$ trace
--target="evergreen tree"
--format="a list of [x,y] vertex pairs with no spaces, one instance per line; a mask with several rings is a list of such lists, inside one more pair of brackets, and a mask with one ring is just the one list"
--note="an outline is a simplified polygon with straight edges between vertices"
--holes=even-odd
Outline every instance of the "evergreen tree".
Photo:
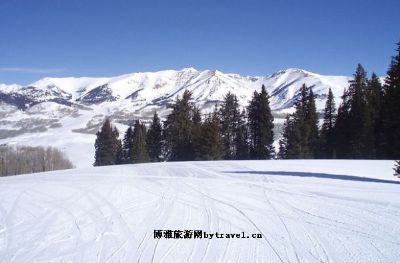
[[369,113],[367,101],[367,85],[368,81],[366,77],[366,73],[363,67],[359,64],[354,75],[354,79],[350,81],[349,89],[344,92],[343,101],[338,111],[337,124],[336,128],[338,155],[341,158],[366,158],[371,157],[373,145],[372,146],[371,134],[373,134],[373,125],[369,117]]
[[398,177],[400,177],[400,160],[396,160],[398,161],[395,161],[395,167],[394,169],[395,173],[394,175]]
[[220,135],[220,120],[218,115],[218,111],[215,109],[213,113],[209,114],[201,128],[201,138],[202,143],[200,146],[200,160],[217,160],[222,158],[223,154],[223,148],[222,139]]
[[131,125],[126,131],[123,139],[122,152],[123,159],[123,163],[133,163],[132,158],[133,140],[133,130]]
[[224,154],[223,159],[237,159],[237,137],[240,130],[239,126],[241,122],[241,116],[238,102],[237,97],[233,94],[229,92],[225,97],[220,110],[221,122],[221,132],[223,144],[223,148]]
[[318,120],[318,115],[316,109],[315,100],[315,96],[312,89],[310,87],[308,91],[308,92],[306,108],[306,117],[305,115],[306,126],[309,130],[308,141],[308,146],[310,153],[310,158],[315,158],[317,154],[318,148],[319,139]]
[[334,130],[336,135],[334,135],[336,144],[335,146],[337,155],[337,157],[342,159],[345,158],[349,158],[349,151],[350,153],[349,147],[348,140],[350,136],[350,124],[349,126],[350,119],[349,115],[350,107],[350,95],[347,89],[343,93],[342,97],[342,102],[339,107],[336,121]]
[[123,162],[123,156],[122,143],[120,139],[119,138],[119,132],[117,128],[115,127],[113,127],[113,135],[115,139],[115,164],[122,164]]
[[318,146],[318,116],[316,112],[315,99],[312,90],[303,84],[300,90],[300,95],[295,105],[295,113],[287,116],[284,124],[282,136],[279,143],[280,144],[279,149],[278,158],[292,159],[303,158],[301,159],[310,158],[314,158],[316,154],[316,150]]
[[290,137],[291,139],[291,129],[293,126],[291,122],[292,120],[289,114],[286,117],[283,127],[282,132],[282,136],[280,140],[279,141],[279,148],[277,158],[280,159],[288,159],[289,157],[288,148],[290,147],[289,142]]
[[269,96],[264,85],[263,85],[260,94],[255,91],[248,107],[248,118],[250,141],[250,152],[251,158],[258,159],[268,159],[272,158],[274,154],[273,141],[273,130],[274,126],[273,121],[274,119],[272,115],[269,103]]
[[201,113],[198,107],[194,106],[193,108],[192,125],[192,138],[193,156],[194,160],[200,160],[202,159],[201,146],[203,142],[202,141],[202,122]]
[[147,137],[146,140],[149,158],[149,160],[153,162],[157,162],[161,160],[162,146],[162,128],[160,120],[157,114],[158,113],[155,113],[150,127],[147,133]]
[[248,129],[247,124],[245,118],[246,114],[245,110],[243,110],[240,115],[238,121],[238,125],[236,133],[235,143],[236,147],[236,154],[235,159],[244,160],[249,158],[249,154],[248,133]]
[[329,89],[326,103],[324,111],[324,118],[320,133],[320,146],[319,157],[327,159],[334,158],[336,157],[335,140],[335,134],[334,129],[336,121],[336,113],[334,97],[331,89]]
[[147,148],[146,139],[146,127],[137,120],[135,123],[133,133],[133,146],[131,160],[135,163],[147,162],[149,159]]
[[193,124],[193,120],[192,120],[194,108],[192,101],[191,103],[192,96],[191,92],[185,91],[183,95],[182,99],[178,98],[175,103],[169,106],[173,111],[168,115],[166,120],[164,124],[164,134],[166,146],[166,154],[168,160],[177,161],[194,160],[194,152],[192,132]]
[[350,81],[350,85],[349,89],[351,96],[351,103],[349,115],[350,121],[349,123],[350,127],[350,136],[349,140],[350,152],[350,157],[355,158],[365,158],[368,153],[367,152],[370,147],[369,143],[370,143],[368,134],[372,128],[368,118],[367,106],[366,101],[366,94],[367,82],[366,73],[363,67],[359,64],[357,68],[354,76],[354,80]]
[[117,143],[116,158],[116,164],[123,164],[125,162],[124,157],[122,145],[122,141],[119,139],[115,142]]
[[382,138],[383,144],[382,148],[385,150],[384,155],[385,158],[394,159],[399,159],[400,157],[400,111],[400,41],[397,48],[397,53],[392,59],[389,68],[387,72],[387,76],[385,80],[384,89],[384,93],[383,98],[384,106],[382,110],[382,127],[383,133]]
[[118,133],[117,129],[112,127],[109,119],[106,119],[100,130],[96,133],[95,150],[95,159],[94,166],[113,165],[117,163],[118,138]]
[[293,120],[288,128],[291,137],[288,138],[288,150],[289,158],[298,158],[302,159],[311,158],[311,152],[309,146],[309,142],[310,128],[307,124],[307,112],[309,93],[309,89],[304,83],[300,90],[300,96],[295,105],[295,112],[292,116]]
[[382,150],[381,145],[382,145],[381,140],[382,133],[381,132],[381,103],[383,96],[383,89],[378,77],[373,73],[367,83],[367,114],[368,122],[371,128],[367,131],[366,136],[366,140],[369,142],[367,152],[370,158],[377,158]]

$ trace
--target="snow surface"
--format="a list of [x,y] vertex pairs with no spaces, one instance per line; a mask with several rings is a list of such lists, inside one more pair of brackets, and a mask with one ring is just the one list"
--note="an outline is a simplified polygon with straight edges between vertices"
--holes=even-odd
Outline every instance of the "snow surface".
[[[0,178],[0,262],[7,262],[345,262],[400,262],[400,184],[392,175],[392,161],[297,160],[282,161],[233,161],[157,163],[78,169]],[[153,230],[201,230],[211,233],[261,233],[263,238],[225,239],[153,239]]]

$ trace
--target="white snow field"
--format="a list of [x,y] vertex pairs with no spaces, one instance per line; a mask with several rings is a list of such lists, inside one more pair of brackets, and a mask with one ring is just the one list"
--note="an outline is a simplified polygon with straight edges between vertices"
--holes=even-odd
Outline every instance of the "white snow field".
[[[0,178],[0,262],[251,262],[400,262],[400,182],[392,175],[393,161],[359,161],[289,160],[285,161],[229,161],[158,163],[88,168]],[[178,239],[154,238],[154,230],[201,230],[208,233],[231,234],[244,232],[245,236],[253,234],[262,234],[262,238],[246,238]]]

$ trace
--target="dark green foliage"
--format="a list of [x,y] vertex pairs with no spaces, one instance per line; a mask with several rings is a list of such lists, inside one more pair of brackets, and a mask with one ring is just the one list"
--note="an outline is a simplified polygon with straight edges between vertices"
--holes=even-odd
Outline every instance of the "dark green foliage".
[[351,94],[351,103],[349,115],[350,119],[349,125],[350,131],[349,146],[350,144],[350,153],[352,158],[364,158],[368,154],[368,150],[370,146],[369,134],[372,127],[369,119],[368,118],[368,113],[366,97],[367,80],[365,71],[361,65],[358,65],[353,81],[350,81],[350,85],[349,90]]
[[201,113],[199,109],[195,106],[193,107],[192,126],[192,138],[193,156],[194,160],[201,160],[202,158],[201,145],[202,147],[202,122]]
[[124,136],[122,149],[123,163],[132,163],[132,157],[131,159],[132,154],[132,150],[134,146],[133,143],[133,129],[131,125],[126,131]]
[[177,161],[194,160],[193,134],[192,136],[193,121],[192,119],[194,111],[194,107],[191,101],[191,97],[192,95],[189,91],[185,91],[182,98],[177,98],[176,102],[169,107],[172,108],[172,112],[168,116],[164,124],[164,130],[165,144],[166,155],[168,160]]
[[378,78],[375,73],[373,73],[367,83],[367,92],[366,96],[367,102],[367,116],[370,127],[366,134],[367,139],[370,143],[368,144],[369,148],[367,150],[369,157],[374,158],[379,157],[382,150],[381,145],[382,147],[381,139],[382,135],[381,130],[381,105],[383,97],[383,91],[382,86]]
[[293,134],[293,129],[294,127],[293,122],[293,118],[291,118],[291,115],[287,115],[283,127],[282,133],[282,137],[279,141],[279,149],[277,157],[279,159],[286,159],[293,158],[292,154],[288,152],[290,149],[293,144],[292,140],[296,137]]
[[201,144],[198,149],[199,155],[198,160],[217,160],[222,158],[223,154],[223,150],[222,139],[220,135],[220,121],[217,110],[214,110],[214,112],[208,115],[205,120],[201,127]]
[[374,124],[371,112],[374,112],[369,107],[368,100],[372,93],[368,91],[368,81],[366,77],[366,73],[362,66],[359,64],[354,75],[354,79],[350,81],[349,89],[344,92],[342,97],[343,101],[339,108],[338,113],[336,129],[337,154],[339,158],[371,158],[374,154]]
[[235,158],[240,160],[244,160],[249,158],[249,153],[248,132],[248,127],[245,119],[246,113],[244,109],[240,114],[236,133],[235,143],[236,147],[236,156]]
[[157,162],[161,160],[162,146],[162,128],[160,120],[156,112],[153,117],[153,120],[151,125],[147,133],[147,137],[146,139],[149,158],[149,160],[153,162]]
[[400,160],[396,160],[398,161],[395,161],[395,165],[394,170],[395,171],[394,175],[400,177]]
[[106,119],[100,131],[96,132],[95,151],[95,159],[94,166],[112,165],[117,164],[118,140],[118,133],[117,129],[112,127],[109,119]]
[[317,154],[318,148],[319,139],[318,120],[318,115],[316,109],[315,100],[315,96],[312,89],[310,88],[308,92],[308,96],[307,100],[306,109],[305,124],[308,129],[307,133],[308,139],[308,147],[310,152],[309,157],[310,158],[315,158]]
[[122,145],[122,142],[119,138],[116,143],[117,143],[116,158],[116,164],[123,164],[124,162],[124,157]]
[[133,133],[133,147],[132,151],[131,160],[135,163],[147,162],[149,159],[147,148],[146,139],[146,129],[144,125],[142,124],[137,120],[135,123]]
[[336,122],[336,114],[335,103],[332,91],[329,89],[326,103],[324,111],[324,118],[322,126],[320,132],[320,144],[319,142],[320,147],[318,153],[318,157],[326,159],[334,158],[336,157],[335,140],[335,134],[334,130]]
[[348,158],[349,147],[348,140],[350,133],[349,124],[350,120],[349,115],[350,106],[349,99],[349,94],[348,90],[345,90],[342,96],[342,102],[339,107],[336,122],[335,129],[336,153],[338,158]]
[[237,134],[243,132],[241,125],[243,121],[241,115],[237,98],[234,94],[229,93],[224,97],[224,101],[220,109],[221,127],[221,133],[223,145],[223,159],[239,159],[237,146],[242,147],[243,138],[238,138],[238,136],[243,136],[243,134]]
[[312,90],[303,84],[302,88],[300,90],[300,96],[295,105],[295,113],[287,116],[286,121],[284,125],[282,137],[280,142],[278,158],[293,159],[299,158],[303,159],[315,157],[318,146],[318,116],[316,112],[315,102],[315,98]]
[[269,103],[269,96],[266,90],[263,84],[260,94],[255,91],[248,107],[248,118],[250,146],[250,157],[254,159],[269,159],[274,156],[273,139],[274,136],[273,131],[274,124]]
[[384,87],[384,91],[382,113],[382,133],[383,131],[382,141],[384,152],[383,157],[391,159],[400,159],[400,90],[400,41],[398,44],[396,56],[392,57],[385,81]]
[[116,145],[115,146],[115,164],[122,164],[123,162],[123,154],[122,143],[120,139],[119,138],[119,132],[117,128],[115,126],[113,129],[113,133],[115,140]]

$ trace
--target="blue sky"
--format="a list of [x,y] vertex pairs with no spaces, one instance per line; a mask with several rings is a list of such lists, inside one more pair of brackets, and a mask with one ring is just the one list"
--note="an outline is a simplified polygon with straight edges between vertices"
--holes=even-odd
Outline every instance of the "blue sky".
[[338,75],[352,75],[358,62],[363,64],[367,71],[382,75],[386,72],[391,56],[395,54],[396,42],[400,41],[400,0],[373,1],[365,0],[299,1],[281,0],[277,1],[235,0],[141,0],[137,1],[109,0],[0,0],[0,83],[12,83],[27,84],[46,76],[110,76],[132,72],[193,67],[200,69],[215,69],[247,75],[267,75],[281,69],[296,67],[323,74]]

